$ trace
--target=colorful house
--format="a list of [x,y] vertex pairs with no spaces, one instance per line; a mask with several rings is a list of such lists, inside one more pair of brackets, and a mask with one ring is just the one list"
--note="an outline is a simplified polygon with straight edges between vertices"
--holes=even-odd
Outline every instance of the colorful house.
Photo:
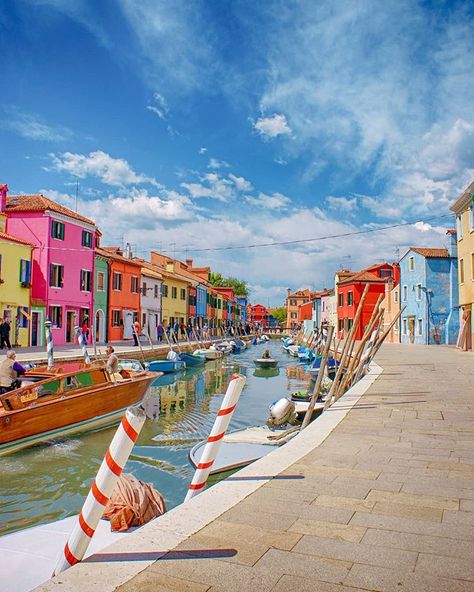
[[142,259],[136,257],[132,259],[141,265],[141,317],[140,322],[142,330],[153,341],[157,341],[158,334],[157,330],[162,318],[162,290],[163,276],[157,267]]
[[448,231],[450,240],[449,249],[443,248],[433,248],[411,247],[400,260],[400,306],[406,307],[401,317],[401,343],[430,344],[452,344],[456,343],[459,327],[458,280],[458,267],[456,231]]
[[346,272],[348,271],[338,272],[339,278],[337,286],[337,307],[338,323],[337,330],[339,339],[347,336],[352,327],[359,304],[366,285],[369,287],[357,327],[355,331],[355,339],[360,340],[368,323],[380,294],[385,294],[385,285],[387,281],[399,282],[399,272],[397,264],[382,263],[374,265],[356,273]]
[[97,250],[98,242],[96,242],[95,265],[94,298],[94,330],[96,343],[106,343],[108,339],[107,330],[108,326],[107,323],[109,318],[108,313],[109,285],[109,269],[108,267],[109,257],[101,255]]
[[188,306],[188,288],[191,282],[180,271],[182,265],[179,261],[153,251],[150,256],[152,264],[158,268],[163,277],[162,292],[162,322],[164,327],[173,326],[176,322],[179,324],[187,322]]
[[0,185],[0,319],[10,321],[10,342],[13,347],[21,346],[26,347],[30,344],[29,337],[31,318],[32,253],[34,245],[20,238],[5,233],[7,218],[5,213],[6,205],[6,197],[8,189],[6,185]]
[[465,190],[451,207],[456,216],[459,283],[459,298],[460,314],[464,319],[467,324],[465,331],[466,338],[462,346],[468,349],[474,349],[474,181]]
[[[384,332],[388,330],[394,319],[400,310],[400,284],[390,280],[385,283],[385,295],[380,307],[384,309],[383,324],[382,329]],[[400,321],[395,323],[387,334],[386,341],[390,343],[400,343],[400,333],[399,331]]]
[[133,260],[129,251],[125,257],[121,248],[115,247],[97,247],[97,254],[107,260],[108,268],[108,308],[107,341],[119,341],[133,338],[133,324],[135,320],[140,321],[140,297],[141,275],[141,265]]
[[334,316],[337,320],[337,312],[335,309],[335,293],[333,289],[325,290],[321,295],[321,314],[320,319],[321,323],[330,324],[335,323]]
[[268,308],[263,305],[259,304],[250,305],[250,312],[249,321],[252,323],[258,323],[264,326],[268,326],[268,319],[269,317]]
[[210,285],[209,282],[210,267],[206,267],[198,268],[193,266],[193,259],[186,259],[187,270],[195,276],[199,281],[195,289],[195,325],[202,328],[207,321],[207,290]]
[[239,314],[239,320],[244,326],[247,322],[247,313],[248,299],[246,296],[238,295],[235,298],[236,304],[238,308]]
[[234,289],[231,287],[217,287],[213,288],[223,297],[223,310],[222,315],[223,323],[228,326],[232,325],[235,319],[234,315],[235,293]]
[[286,306],[287,311],[286,328],[295,328],[298,324],[298,307],[302,304],[304,304],[310,301],[314,295],[314,293],[308,289],[299,290],[292,293],[288,287],[287,291]]
[[39,338],[45,318],[41,316],[42,307],[46,307],[46,316],[53,323],[52,332],[55,344],[60,345],[74,342],[75,338],[74,326],[89,322],[93,311],[93,282],[95,259],[95,238],[96,227],[94,222],[41,195],[19,195],[6,197],[7,232],[35,245],[32,262],[34,282],[32,286],[32,314],[31,325],[37,328],[31,331],[31,343],[38,343]]

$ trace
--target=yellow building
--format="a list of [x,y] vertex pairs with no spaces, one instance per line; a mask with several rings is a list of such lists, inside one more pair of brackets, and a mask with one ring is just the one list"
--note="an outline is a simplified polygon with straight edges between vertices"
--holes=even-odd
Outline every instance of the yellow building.
[[464,347],[474,349],[474,182],[472,182],[452,206],[451,209],[456,215],[456,221],[458,256],[459,303],[460,308],[461,320],[463,317],[466,323]]
[[171,326],[176,322],[180,324],[187,321],[189,281],[184,276],[179,273],[180,262],[155,252],[151,252],[151,263],[156,266],[163,276],[162,291],[162,322],[164,327]]
[[218,293],[216,297],[217,303],[217,308],[216,312],[217,316],[217,327],[221,327],[223,324],[223,309],[224,303],[222,295]]
[[[31,258],[33,245],[23,240],[6,233],[6,216],[1,208],[2,201],[0,201],[0,318],[10,322],[10,340],[12,347],[19,346],[27,347],[29,343],[29,336],[32,269]],[[2,190],[5,186],[0,186],[0,200],[3,195]]]

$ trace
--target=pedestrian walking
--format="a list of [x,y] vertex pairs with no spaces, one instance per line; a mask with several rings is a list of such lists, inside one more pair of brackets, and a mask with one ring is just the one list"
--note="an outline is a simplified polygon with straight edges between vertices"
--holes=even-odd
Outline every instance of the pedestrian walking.
[[7,318],[3,323],[0,328],[0,332],[1,348],[2,349],[6,346],[8,350],[11,350],[10,335],[11,328],[10,326],[10,322]]
[[163,339],[164,329],[163,325],[160,322],[157,328],[157,338],[158,342],[162,342]]
[[140,333],[140,325],[138,321],[139,320],[135,320],[133,324],[133,333],[134,345],[137,346],[139,345],[139,341],[138,341]]

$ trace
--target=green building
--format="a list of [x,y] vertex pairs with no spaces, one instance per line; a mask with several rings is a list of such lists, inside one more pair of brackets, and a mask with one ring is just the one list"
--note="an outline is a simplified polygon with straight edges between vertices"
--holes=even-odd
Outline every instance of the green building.
[[103,343],[107,342],[108,294],[108,263],[106,258],[96,254],[95,259],[94,298],[94,326],[96,342]]

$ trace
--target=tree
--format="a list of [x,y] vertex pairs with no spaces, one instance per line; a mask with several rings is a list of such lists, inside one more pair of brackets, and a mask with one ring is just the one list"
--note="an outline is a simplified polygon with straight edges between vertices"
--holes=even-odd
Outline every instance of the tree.
[[209,275],[209,280],[212,285],[216,287],[229,287],[233,288],[237,296],[248,296],[249,290],[247,283],[243,280],[232,277],[224,278],[220,272],[215,273],[211,272]]
[[282,324],[286,323],[287,315],[287,311],[286,307],[281,306],[274,309],[273,309],[271,313],[278,323]]

